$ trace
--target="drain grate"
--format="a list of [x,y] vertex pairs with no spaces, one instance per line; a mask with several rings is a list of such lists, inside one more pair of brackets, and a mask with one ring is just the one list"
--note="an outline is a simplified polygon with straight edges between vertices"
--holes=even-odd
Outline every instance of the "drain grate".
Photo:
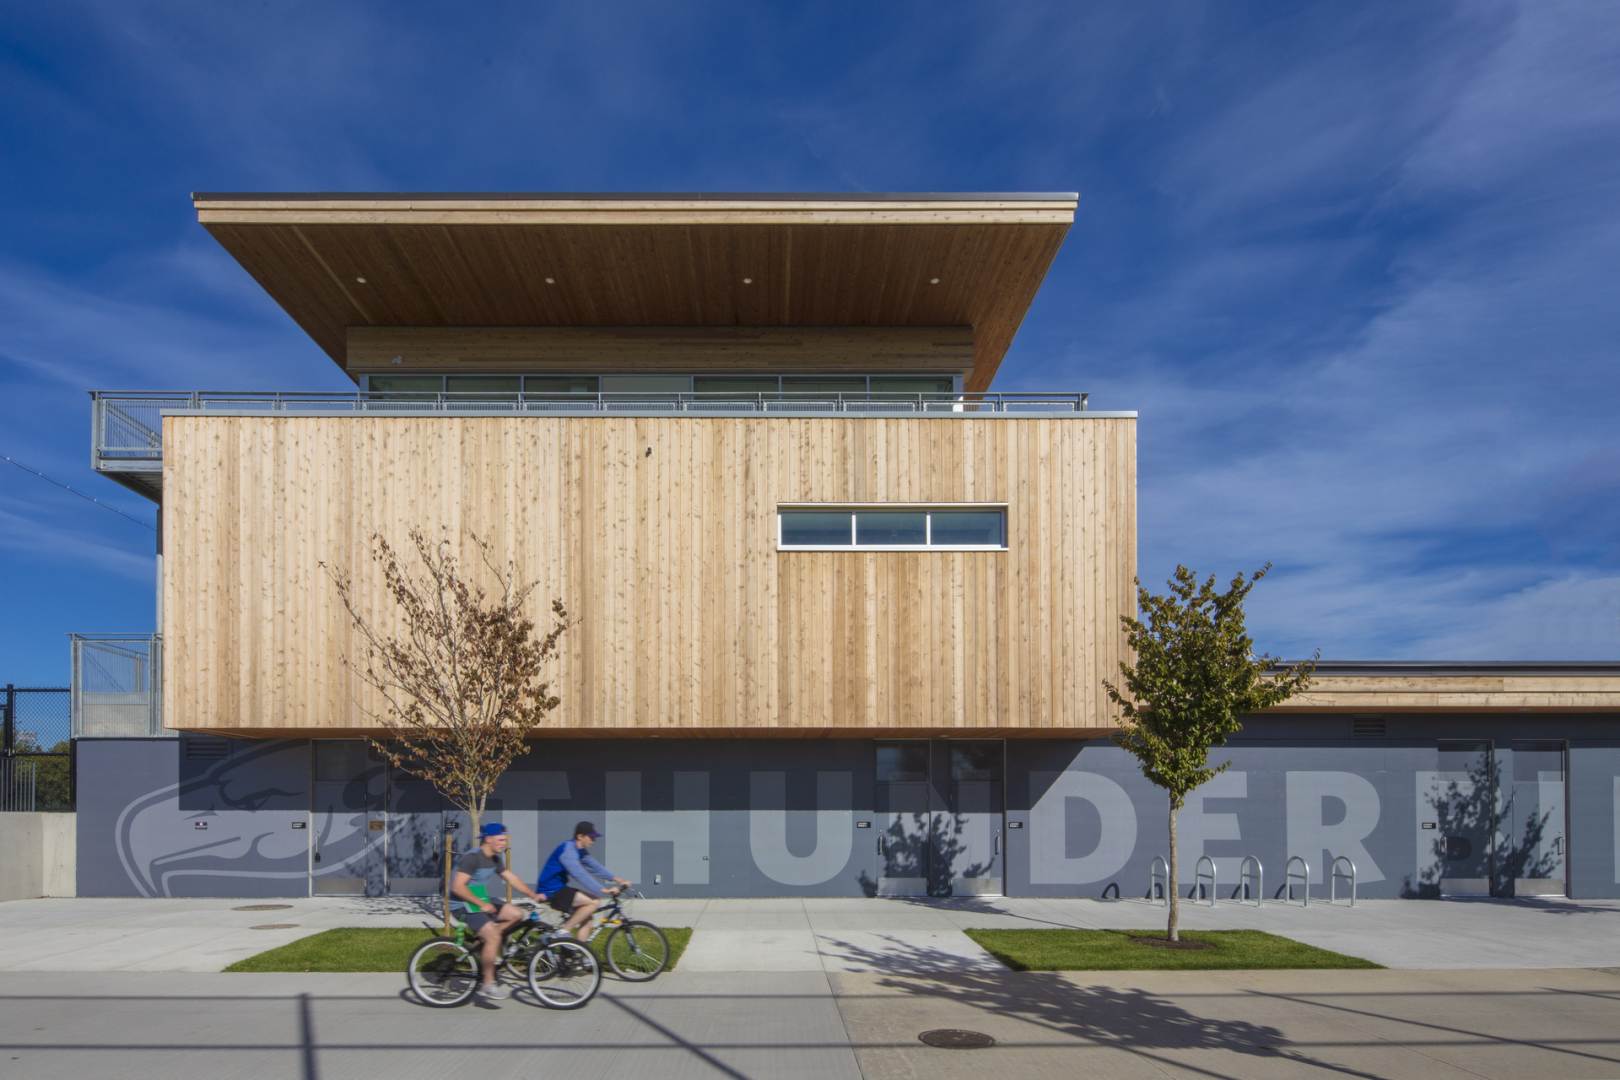
[[920,1033],[919,1040],[923,1043],[932,1047],[951,1049],[974,1049],[992,1047],[995,1043],[994,1038],[984,1033],[960,1029],[935,1029]]
[[283,910],[290,909],[293,905],[278,903],[267,903],[263,904],[252,904],[235,907],[231,910],[238,911],[262,911]]
[[252,926],[251,929],[258,930],[279,930],[284,929],[297,928],[298,924],[286,923],[271,923]]

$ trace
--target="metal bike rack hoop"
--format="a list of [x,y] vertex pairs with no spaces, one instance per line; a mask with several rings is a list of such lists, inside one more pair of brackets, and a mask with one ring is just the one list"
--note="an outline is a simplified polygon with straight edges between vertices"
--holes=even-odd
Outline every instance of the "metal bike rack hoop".
[[[1355,907],[1357,874],[1354,862],[1347,857],[1341,855],[1333,859],[1330,869],[1330,905],[1336,901],[1336,885],[1339,880],[1347,880],[1349,884],[1349,906]],[[1348,872],[1339,868],[1341,864],[1348,868]]]
[[1169,872],[1168,863],[1164,856],[1155,856],[1150,866],[1150,878],[1147,899],[1151,902],[1154,898],[1154,890],[1157,885],[1159,891],[1159,899],[1167,906],[1169,902]]
[[1240,904],[1245,893],[1252,895],[1256,907],[1263,906],[1263,866],[1257,857],[1250,855],[1243,858],[1240,864],[1238,883],[1238,897]]
[[[1194,898],[1195,902],[1199,892],[1203,889],[1204,883],[1207,879],[1208,887],[1206,894],[1209,906],[1215,906],[1217,887],[1217,871],[1212,858],[1207,855],[1201,855],[1195,865],[1195,875]],[[1204,868],[1207,863],[1208,867],[1207,873]]]
[[[1309,878],[1310,870],[1308,862],[1300,856],[1291,856],[1285,865],[1285,879],[1284,902],[1291,902],[1293,898],[1292,891],[1296,882],[1300,884],[1302,892],[1301,907],[1308,907],[1310,882]],[[1296,862],[1301,869],[1297,872],[1293,869]]]

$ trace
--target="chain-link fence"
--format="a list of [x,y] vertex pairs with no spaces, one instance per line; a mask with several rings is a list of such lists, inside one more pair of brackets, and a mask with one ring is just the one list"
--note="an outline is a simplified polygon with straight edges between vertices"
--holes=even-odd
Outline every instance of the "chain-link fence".
[[69,688],[18,687],[7,684],[0,702],[0,719],[3,723],[3,736],[0,740],[0,811],[71,811],[75,804],[71,698]]

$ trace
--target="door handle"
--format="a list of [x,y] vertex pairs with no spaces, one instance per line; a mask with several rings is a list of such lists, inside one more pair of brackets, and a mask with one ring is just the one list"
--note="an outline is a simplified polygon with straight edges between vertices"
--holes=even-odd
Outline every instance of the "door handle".
[[993,854],[1000,855],[1001,841],[1001,836],[999,832],[993,836]]
[[1554,838],[1553,845],[1554,854],[1563,855],[1563,850],[1564,838],[1560,836]]
[[877,836],[876,849],[878,854],[882,856],[885,852],[884,837],[881,833]]

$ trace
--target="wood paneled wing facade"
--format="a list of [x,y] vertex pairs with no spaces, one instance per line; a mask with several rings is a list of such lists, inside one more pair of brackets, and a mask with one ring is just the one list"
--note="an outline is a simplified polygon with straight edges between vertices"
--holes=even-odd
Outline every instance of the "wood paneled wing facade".
[[[1122,659],[1118,615],[1133,607],[1136,541],[1134,420],[1126,418],[1004,418],[292,417],[176,415],[164,418],[164,725],[175,729],[267,734],[336,734],[364,730],[363,688],[341,662],[359,648],[319,563],[353,574],[382,617],[391,608],[368,554],[373,532],[402,543],[410,526],[484,534],[583,619],[567,636],[557,676],[564,705],[551,717],[556,734],[1058,733],[1107,728],[1111,716],[1099,683]],[[805,503],[1005,504],[1006,551],[778,551],[777,507]]]

